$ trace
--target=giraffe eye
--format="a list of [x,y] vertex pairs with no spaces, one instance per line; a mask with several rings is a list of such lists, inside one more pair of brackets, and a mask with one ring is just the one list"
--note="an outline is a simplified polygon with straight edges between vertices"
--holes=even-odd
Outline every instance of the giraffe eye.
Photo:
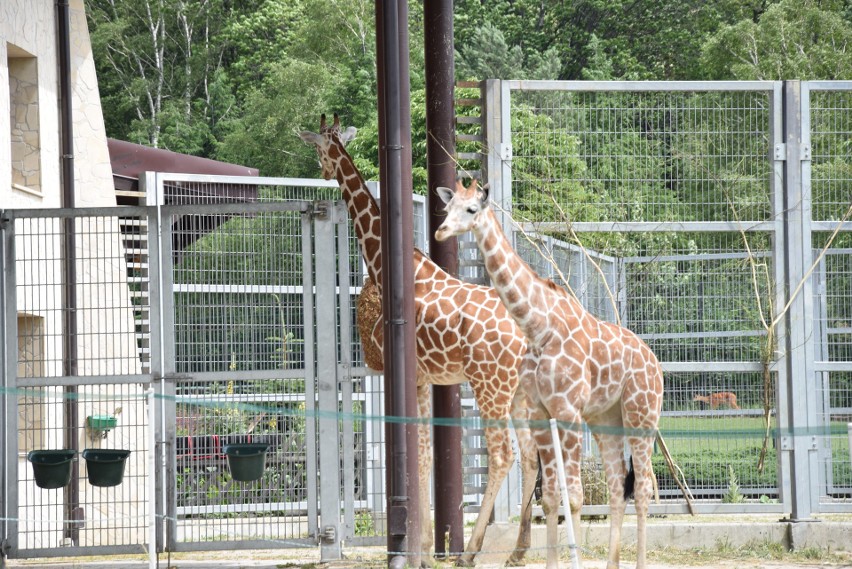
[[475,214],[478,212],[478,208],[476,206],[472,206],[467,209],[467,212],[472,215]]

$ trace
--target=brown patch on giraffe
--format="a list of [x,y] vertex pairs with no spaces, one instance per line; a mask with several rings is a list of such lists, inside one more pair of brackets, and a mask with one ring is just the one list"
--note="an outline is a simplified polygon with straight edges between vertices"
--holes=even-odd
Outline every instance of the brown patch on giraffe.
[[[369,207],[370,203],[369,197],[364,194],[357,194],[352,199],[352,206],[356,211],[360,211]],[[366,218],[364,221],[365,230],[371,228],[366,223]],[[356,221],[362,221],[360,218]]]
[[345,161],[341,161],[339,168],[344,177],[347,178],[357,175],[357,171],[352,163]]
[[368,277],[365,281],[361,291],[358,296],[356,310],[356,319],[364,355],[365,362],[372,370],[383,371],[383,356],[381,348],[372,341],[372,332],[375,326],[382,319],[381,294],[377,285]]

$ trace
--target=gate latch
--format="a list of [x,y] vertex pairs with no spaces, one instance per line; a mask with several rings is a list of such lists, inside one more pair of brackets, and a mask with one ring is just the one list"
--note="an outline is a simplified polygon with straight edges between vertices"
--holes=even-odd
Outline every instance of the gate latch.
[[336,528],[333,526],[327,526],[322,529],[321,539],[328,543],[334,543],[336,540]]
[[314,202],[311,214],[314,219],[324,220],[329,219],[331,207],[331,202],[327,201]]

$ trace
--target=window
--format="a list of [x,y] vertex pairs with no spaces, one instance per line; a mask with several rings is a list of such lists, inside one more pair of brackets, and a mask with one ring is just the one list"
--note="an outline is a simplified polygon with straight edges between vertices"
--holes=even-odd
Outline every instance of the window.
[[16,190],[42,197],[40,158],[39,113],[39,99],[37,61],[35,57],[11,44],[7,44],[8,55],[10,116],[12,186]]

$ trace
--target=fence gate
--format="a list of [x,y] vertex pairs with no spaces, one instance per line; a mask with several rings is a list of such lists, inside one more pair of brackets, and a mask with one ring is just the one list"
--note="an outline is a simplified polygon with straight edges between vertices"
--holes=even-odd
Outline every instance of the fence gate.
[[[352,358],[351,344],[350,255],[346,211],[341,202],[288,200],[251,204],[174,205],[161,207],[160,227],[148,229],[152,239],[159,238],[164,289],[174,293],[161,295],[163,331],[162,374],[152,362],[158,390],[163,396],[160,441],[165,442],[165,484],[159,485],[166,510],[161,529],[167,549],[174,551],[217,549],[321,546],[323,558],[339,558],[341,540],[351,532],[355,441],[353,431],[341,411],[352,410],[352,389],[340,388]],[[199,239],[197,229],[213,225],[217,231]],[[265,460],[255,454],[258,448],[266,448]],[[157,180],[159,189],[176,182],[171,176],[165,185]]]
[[[364,447],[373,435],[352,414],[366,411],[368,397],[353,393],[352,385],[365,386],[353,329],[353,299],[360,276],[360,260],[349,235],[348,217],[334,182],[266,178],[214,179],[204,176],[146,173],[147,206],[64,210],[4,210],[0,290],[3,387],[2,423],[5,431],[2,458],[3,555],[11,558],[172,551],[320,546],[323,559],[340,558],[342,540],[355,537],[356,507],[365,503],[367,473]],[[109,486],[95,485],[89,480],[94,466],[82,454],[83,449],[130,450],[121,479]],[[70,449],[70,478],[43,488],[26,453]],[[227,458],[226,451],[266,448],[259,473],[254,455]],[[67,250],[75,250],[73,281],[63,269]],[[372,499],[370,507],[381,511],[382,499]]]

